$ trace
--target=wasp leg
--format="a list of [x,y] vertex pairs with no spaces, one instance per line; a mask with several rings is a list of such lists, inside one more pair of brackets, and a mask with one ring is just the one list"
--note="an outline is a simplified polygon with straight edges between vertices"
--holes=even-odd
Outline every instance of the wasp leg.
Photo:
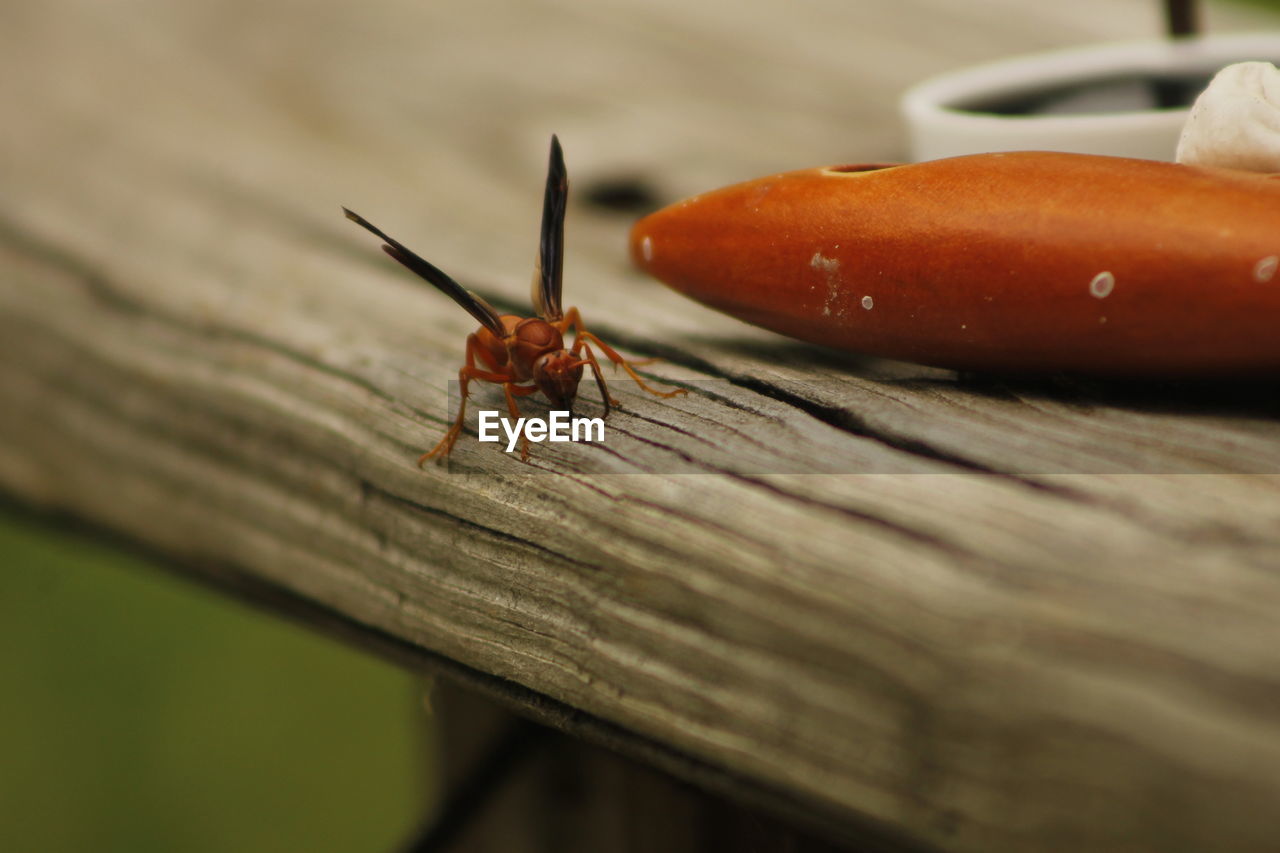
[[[492,355],[481,343],[474,333],[466,338],[465,364],[459,371],[458,377],[460,385],[460,401],[459,410],[454,422],[445,435],[433,449],[419,457],[416,464],[421,468],[426,460],[440,456],[447,457],[452,450],[463,425],[469,392],[469,384],[472,379],[506,385],[510,380],[510,375],[492,363]],[[476,367],[476,355],[488,366],[495,369],[487,370]]]
[[583,337],[579,336],[575,341],[571,351],[576,357],[580,348],[585,351],[585,359],[591,368],[603,402],[605,418],[609,415],[611,408],[620,406],[619,402],[610,395],[600,366],[592,350]]
[[647,357],[649,358],[637,359],[628,359],[627,362],[634,367],[646,366],[658,363],[662,361],[662,359],[657,357]]
[[[538,389],[536,385],[524,386],[517,385],[513,382],[507,381],[503,386],[509,411],[513,419],[518,422],[520,418],[520,413],[515,400],[515,396],[525,396],[536,393]],[[521,443],[522,447],[521,458],[523,462],[527,462],[529,454],[529,442],[522,429],[521,436]]]
[[598,346],[606,357],[616,365],[621,367],[642,389],[656,396],[663,398],[668,398],[688,393],[685,389],[676,389],[669,391],[660,391],[648,385],[636,372],[628,361],[616,351],[595,335],[584,328],[578,309],[574,307],[569,309],[563,321],[564,328],[561,333],[567,332],[569,328],[575,329],[575,350],[579,342],[584,340]]

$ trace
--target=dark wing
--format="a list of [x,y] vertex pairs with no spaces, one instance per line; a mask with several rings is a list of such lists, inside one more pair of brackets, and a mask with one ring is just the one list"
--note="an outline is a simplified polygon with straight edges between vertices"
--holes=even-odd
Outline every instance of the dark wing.
[[532,300],[536,312],[544,321],[555,322],[563,318],[561,297],[564,247],[564,224],[568,194],[568,180],[561,147],[557,137],[553,134],[545,190],[537,268],[533,284]]
[[497,337],[504,338],[507,334],[500,314],[480,296],[466,289],[441,270],[419,256],[354,212],[344,207],[346,217],[385,241],[382,249],[394,259],[450,297]]

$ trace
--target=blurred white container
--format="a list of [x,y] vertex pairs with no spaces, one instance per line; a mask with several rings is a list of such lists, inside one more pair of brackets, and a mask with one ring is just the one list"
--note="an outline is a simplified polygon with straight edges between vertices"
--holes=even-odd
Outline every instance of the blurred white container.
[[[912,159],[923,160],[991,151],[1050,150],[1172,160],[1192,100],[1220,67],[1250,59],[1280,62],[1280,32],[1108,44],[1037,54],[964,69],[927,80],[906,91],[900,103],[909,131]],[[1157,108],[1157,80],[1176,88],[1191,80],[1184,107]]]

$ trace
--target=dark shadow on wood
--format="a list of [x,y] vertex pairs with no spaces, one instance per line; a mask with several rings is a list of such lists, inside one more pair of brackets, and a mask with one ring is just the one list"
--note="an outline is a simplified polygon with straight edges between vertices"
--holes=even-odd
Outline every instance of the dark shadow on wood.
[[442,770],[449,793],[439,818],[428,826],[406,853],[587,853],[610,850],[622,853],[697,853],[716,849],[747,853],[860,853],[864,846],[827,841],[760,810],[729,801],[611,751],[535,725],[470,692],[444,684],[433,697],[432,706],[439,711]]

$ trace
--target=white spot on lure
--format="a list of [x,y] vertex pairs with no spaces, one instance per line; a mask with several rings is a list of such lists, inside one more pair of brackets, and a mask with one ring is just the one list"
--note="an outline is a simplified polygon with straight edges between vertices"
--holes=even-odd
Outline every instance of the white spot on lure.
[[874,301],[872,296],[869,295],[862,297],[861,302],[862,307],[867,310],[871,310],[874,306]]
[[1276,274],[1278,265],[1280,265],[1280,257],[1273,255],[1265,257],[1258,261],[1254,268],[1253,275],[1256,281],[1261,283],[1270,281]]
[[810,266],[816,270],[822,270],[825,274],[828,292],[823,307],[823,316],[830,316],[834,305],[839,295],[839,285],[838,272],[840,264],[839,258],[827,258],[819,251],[814,253],[810,260]]
[[1099,299],[1103,299],[1109,296],[1113,291],[1115,284],[1115,277],[1110,271],[1104,271],[1097,274],[1091,281],[1089,285],[1089,290],[1090,294]]
[[821,269],[829,274],[835,272],[840,267],[840,262],[838,258],[829,258],[825,257],[819,252],[815,252],[810,261],[810,266],[816,269]]
[[653,250],[652,241],[649,236],[645,236],[641,243],[641,249],[644,260],[647,262],[651,261],[653,257]]

